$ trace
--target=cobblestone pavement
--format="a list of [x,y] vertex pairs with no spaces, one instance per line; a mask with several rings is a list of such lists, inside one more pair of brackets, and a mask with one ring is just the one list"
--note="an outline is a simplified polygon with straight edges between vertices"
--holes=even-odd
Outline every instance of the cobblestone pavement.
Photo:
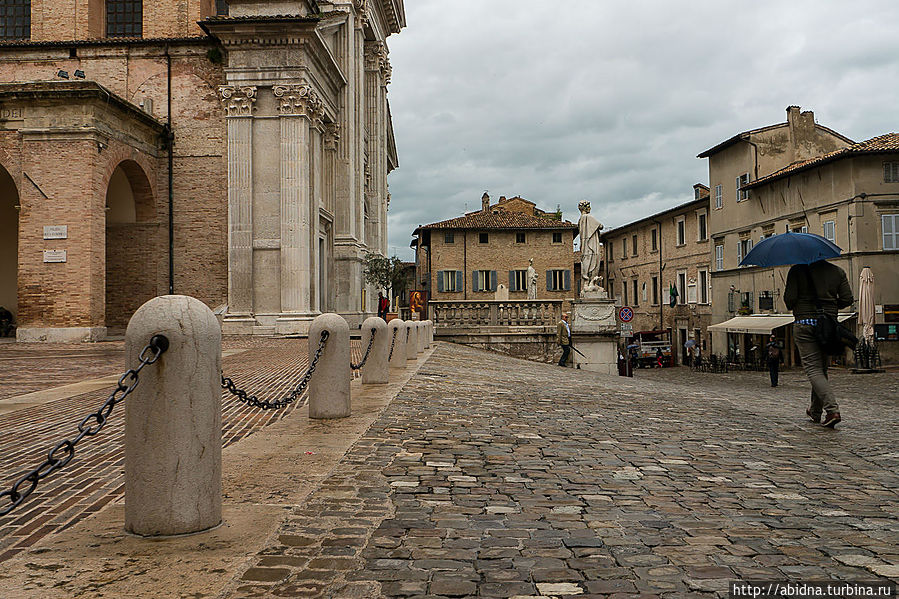
[[232,597],[554,597],[572,595],[603,597],[724,597],[730,580],[899,580],[899,457],[894,420],[896,373],[866,379],[835,372],[847,420],[833,431],[804,420],[807,389],[789,373],[785,387],[766,388],[762,372],[696,378],[675,370],[629,378],[605,377],[441,343],[439,348],[303,506],[294,509],[265,549],[256,556],[227,593]]
[[[120,406],[111,415],[105,428],[96,436],[82,441],[71,464],[43,481],[26,501],[9,515],[0,517],[0,563],[17,554],[47,535],[67,528],[122,497],[124,491],[123,470],[124,407]],[[77,435],[77,425],[84,416],[100,407],[114,387],[83,394],[24,409],[0,416],[0,488],[6,489],[25,472],[38,465],[57,442]],[[74,345],[63,348],[34,344],[3,345],[0,354],[0,382],[11,376],[19,381],[21,392],[10,391],[13,385],[4,385],[7,398],[27,392],[123,371],[124,350],[122,341],[107,344]],[[295,385],[307,366],[307,341],[303,339],[226,339],[223,348],[247,350],[224,358],[223,369],[239,386],[263,398],[281,397]],[[246,406],[223,391],[223,447],[236,442],[257,430],[286,417],[306,401],[306,394],[286,409],[265,411]],[[363,353],[358,341],[352,341],[352,360],[359,362]]]

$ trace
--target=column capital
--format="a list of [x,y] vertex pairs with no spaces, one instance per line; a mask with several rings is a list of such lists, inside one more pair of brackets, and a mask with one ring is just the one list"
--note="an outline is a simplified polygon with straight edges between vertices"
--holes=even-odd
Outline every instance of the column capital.
[[257,88],[254,86],[219,86],[220,98],[226,117],[243,116],[252,116],[252,113],[256,99],[256,94]]
[[358,19],[358,24],[359,28],[363,28],[369,24],[369,17],[367,8],[367,0],[353,0],[353,5],[357,15]]
[[321,126],[325,114],[324,103],[311,85],[304,83],[289,85],[277,85],[273,87],[273,93],[278,103],[280,116],[304,116],[311,120],[316,126]]
[[324,126],[324,149],[328,151],[337,151],[337,145],[340,139],[340,127],[339,123],[326,123]]

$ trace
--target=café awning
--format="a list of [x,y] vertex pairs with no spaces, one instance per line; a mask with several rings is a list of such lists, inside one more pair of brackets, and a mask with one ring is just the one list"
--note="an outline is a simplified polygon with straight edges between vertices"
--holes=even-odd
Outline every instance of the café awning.
[[[771,334],[774,329],[790,324],[795,320],[792,314],[754,314],[745,316],[738,316],[724,322],[709,326],[708,329],[712,331],[738,333],[763,334]],[[839,313],[838,320],[842,322],[855,316],[855,313]]]

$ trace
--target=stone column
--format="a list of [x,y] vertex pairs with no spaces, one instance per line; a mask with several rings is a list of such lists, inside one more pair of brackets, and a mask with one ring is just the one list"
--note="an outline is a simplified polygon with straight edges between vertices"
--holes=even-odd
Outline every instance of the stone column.
[[274,86],[273,91],[277,101],[280,117],[280,166],[281,228],[280,251],[281,312],[277,324],[278,334],[301,333],[307,332],[313,316],[312,303],[312,235],[310,146],[310,124],[323,113],[323,103],[309,84]]
[[250,333],[255,322],[253,300],[253,213],[252,209],[253,191],[253,164],[252,157],[253,135],[253,110],[256,99],[256,86],[220,86],[220,93],[227,125],[228,145],[228,311],[225,317],[224,330],[228,333]]

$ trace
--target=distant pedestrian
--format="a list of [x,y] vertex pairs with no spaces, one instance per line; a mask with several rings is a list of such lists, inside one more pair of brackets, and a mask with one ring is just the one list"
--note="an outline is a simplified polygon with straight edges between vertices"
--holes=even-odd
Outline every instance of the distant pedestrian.
[[571,330],[568,321],[569,317],[569,313],[566,312],[562,314],[562,320],[558,323],[557,332],[557,340],[562,350],[562,355],[558,364],[560,366],[565,367],[569,359],[571,347]]
[[[811,404],[806,413],[812,421],[833,428],[841,419],[838,405],[827,376],[828,354],[815,334],[819,311],[835,318],[839,309],[853,304],[853,296],[845,271],[839,267],[825,261],[819,261],[809,265],[793,265],[789,271],[783,296],[786,307],[792,311],[794,318],[793,331],[803,368],[812,386]],[[821,423],[822,411],[826,415]]]
[[783,353],[777,340],[775,335],[772,334],[767,345],[767,367],[769,372],[771,387],[778,387],[779,368],[783,360]]
[[659,368],[663,368],[664,366],[664,358],[663,353],[661,348],[657,348],[656,353],[656,357],[657,367]]
[[386,321],[389,308],[389,300],[384,296],[382,292],[378,292],[378,316]]

